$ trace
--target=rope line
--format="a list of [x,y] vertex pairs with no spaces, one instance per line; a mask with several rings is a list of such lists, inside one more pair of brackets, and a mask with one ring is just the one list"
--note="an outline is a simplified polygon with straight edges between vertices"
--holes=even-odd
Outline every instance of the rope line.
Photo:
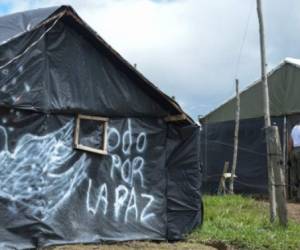
[[[237,179],[236,179],[233,181],[241,184],[243,184],[241,185],[257,188],[264,188],[268,187],[268,184],[264,185],[257,185],[244,182]],[[279,187],[294,187],[293,185],[287,184],[279,184],[273,183],[272,186]],[[211,175],[206,177],[207,179],[215,177],[221,178],[222,175]]]
[[235,78],[237,78],[237,75],[239,70],[240,62],[243,50],[247,36],[249,28],[250,21],[252,14],[253,7],[255,3],[255,1],[252,1],[248,15],[246,23],[245,31],[242,39],[242,42],[239,52],[236,64],[235,74]]
[[22,57],[32,48],[37,44],[44,38],[46,34],[50,32],[61,18],[65,13],[66,12],[63,12],[58,15],[54,16],[58,18],[53,22],[53,23],[37,40],[32,43],[22,52],[8,61],[8,62],[3,65],[0,66],[0,70],[1,70],[8,66],[15,61]]
[[[248,149],[244,147],[239,146],[238,149],[246,152],[252,153],[257,155],[266,156],[268,155],[266,153],[262,153]],[[217,140],[209,140],[208,138],[207,142],[215,143],[221,145],[227,146],[233,148],[234,146],[233,144],[227,143]]]

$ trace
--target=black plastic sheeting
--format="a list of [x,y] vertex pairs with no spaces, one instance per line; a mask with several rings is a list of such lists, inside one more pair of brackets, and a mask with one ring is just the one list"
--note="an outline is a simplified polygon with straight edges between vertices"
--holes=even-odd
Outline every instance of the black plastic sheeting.
[[[150,240],[180,240],[203,220],[203,211],[201,197],[200,146],[199,142],[200,130],[191,119],[175,124],[166,123],[164,118],[170,115],[184,114],[178,104],[159,90],[132,67],[80,19],[71,7],[63,6],[58,8],[51,8],[25,12],[0,18],[0,195],[0,249],[22,249],[74,243],[98,243],[104,241]],[[75,120],[78,114],[108,117],[108,156],[74,149]],[[98,150],[105,143],[103,135],[104,127],[91,121],[83,121],[79,130],[79,143]]]
[[13,38],[31,30],[40,23],[46,19],[57,10],[60,8],[58,7],[52,7],[48,8],[44,8],[25,12],[16,13],[9,15],[1,16],[0,19],[0,44],[4,43]]
[[[234,188],[236,193],[253,194],[267,194],[267,162],[265,138],[264,126],[264,122],[263,118],[256,118],[252,119],[245,119],[240,121],[238,154],[235,184]],[[203,192],[215,194],[217,191],[219,183],[223,170],[225,161],[228,161],[231,167],[232,162],[234,143],[234,135],[235,123],[233,120],[224,122],[208,124],[204,124],[201,134],[201,151],[204,176],[203,177]],[[283,138],[283,127],[284,117],[272,117],[272,124],[279,126],[279,128],[281,139]]]
[[80,126],[78,139],[78,143],[81,145],[94,148],[99,149],[103,148],[105,144],[104,141],[104,130],[105,128],[104,123],[99,122],[98,120],[94,120],[80,119]]
[[[44,112],[59,113],[87,112],[93,114],[99,114],[107,116],[145,116],[162,117],[168,114],[164,108],[151,98],[138,86],[105,55],[100,52],[88,41],[77,33],[73,28],[69,27],[61,22],[56,25],[48,34],[23,57],[8,66],[0,72],[0,104]],[[1,65],[19,54],[40,38],[45,31],[41,28],[26,34],[22,37],[0,47],[1,58],[8,58],[2,61]]]
[[166,124],[162,119],[116,118],[109,120],[108,139],[108,148],[109,154],[105,156],[74,149],[73,144],[75,117],[68,115],[49,115],[15,109],[0,109],[0,249],[23,249],[70,243],[90,243],[106,241],[119,241],[148,239],[152,240],[181,239],[202,221],[201,195],[200,190],[201,176],[199,162],[199,128],[195,126],[180,127]]
[[181,239],[193,228],[203,221],[203,212],[202,201],[199,202],[199,197],[201,197],[201,190],[202,174],[199,169],[200,157],[200,151],[193,150],[200,147],[200,131],[198,126],[190,126],[185,128],[175,127],[170,127],[168,133],[167,146],[168,144],[168,159],[167,163],[168,169],[168,193],[167,191],[168,203],[168,239],[176,240]]
[[[0,66],[9,64],[0,70],[0,105],[8,107],[12,106],[24,109],[48,113],[84,113],[95,114],[112,117],[164,117],[168,115],[184,113],[178,104],[162,92],[139,73],[107,44],[79,18],[72,8],[67,6],[63,6],[59,8],[48,8],[11,15],[0,19],[0,29],[2,36],[0,40],[11,39],[0,45]],[[10,29],[15,22],[15,31]]]
[[167,156],[168,176],[168,191],[167,189],[168,205],[167,215],[168,221],[168,239],[175,240],[181,239],[194,228],[202,222],[203,218],[203,210],[201,196],[202,173],[200,171],[200,131],[198,126],[191,126],[183,128],[170,126],[168,132],[167,140],[168,150]]

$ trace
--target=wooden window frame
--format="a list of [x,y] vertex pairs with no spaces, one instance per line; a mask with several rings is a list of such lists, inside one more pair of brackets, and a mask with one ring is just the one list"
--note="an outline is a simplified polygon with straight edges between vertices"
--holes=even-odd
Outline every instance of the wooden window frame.
[[[86,151],[94,153],[103,155],[107,155],[108,154],[107,147],[107,131],[108,123],[109,119],[104,117],[93,116],[78,114],[76,120],[76,127],[74,137],[74,147],[77,149]],[[79,142],[80,132],[80,120],[86,120],[99,121],[100,124],[103,125],[103,130],[104,128],[103,135],[103,143],[102,148],[98,149],[80,144]]]

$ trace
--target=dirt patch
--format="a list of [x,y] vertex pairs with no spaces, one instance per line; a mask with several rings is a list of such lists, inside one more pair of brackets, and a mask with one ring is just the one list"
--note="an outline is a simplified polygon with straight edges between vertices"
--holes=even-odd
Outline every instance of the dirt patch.
[[228,245],[223,242],[219,241],[212,241],[208,243],[208,245],[214,247],[215,249],[222,250],[235,250],[236,248],[232,246]]
[[45,248],[44,250],[216,250],[217,248],[200,244],[194,243],[185,242],[171,243],[163,243],[141,242],[131,242],[129,243],[110,244],[106,245],[75,245],[61,246]]
[[[300,203],[296,203],[288,201],[290,202],[287,203],[288,217],[288,218],[297,222],[298,223],[300,223]],[[269,203],[265,200],[260,200],[264,207],[265,206],[269,206]]]
[[288,203],[287,207],[288,211],[288,215],[290,219],[294,220],[299,223],[300,223],[300,203]]

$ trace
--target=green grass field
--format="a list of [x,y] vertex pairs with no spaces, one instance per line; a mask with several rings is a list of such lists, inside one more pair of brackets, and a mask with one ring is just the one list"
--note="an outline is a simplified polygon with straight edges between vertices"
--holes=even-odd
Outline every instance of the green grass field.
[[[50,248],[56,250],[127,250],[131,249],[148,250],[200,250],[223,249],[238,249],[272,249],[276,250],[295,249],[300,249],[300,225],[290,219],[288,229],[281,228],[276,222],[273,226],[268,221],[268,206],[266,202],[258,201],[257,200],[236,195],[228,196],[204,196],[205,212],[205,220],[202,228],[197,228],[192,234],[188,236],[187,240],[171,244],[167,243],[139,242],[127,242],[122,244],[106,245],[87,245],[65,246]],[[210,247],[215,246],[216,248]]]
[[276,222],[273,226],[268,221],[268,207],[266,203],[249,198],[242,197],[242,196],[235,195],[233,196],[204,196],[205,215],[205,219],[203,227],[196,230],[193,234],[189,236],[189,241],[192,242],[206,243],[219,242],[234,246],[238,249],[272,249],[276,250],[291,249],[300,249],[300,225],[290,219],[288,229],[281,228]]

